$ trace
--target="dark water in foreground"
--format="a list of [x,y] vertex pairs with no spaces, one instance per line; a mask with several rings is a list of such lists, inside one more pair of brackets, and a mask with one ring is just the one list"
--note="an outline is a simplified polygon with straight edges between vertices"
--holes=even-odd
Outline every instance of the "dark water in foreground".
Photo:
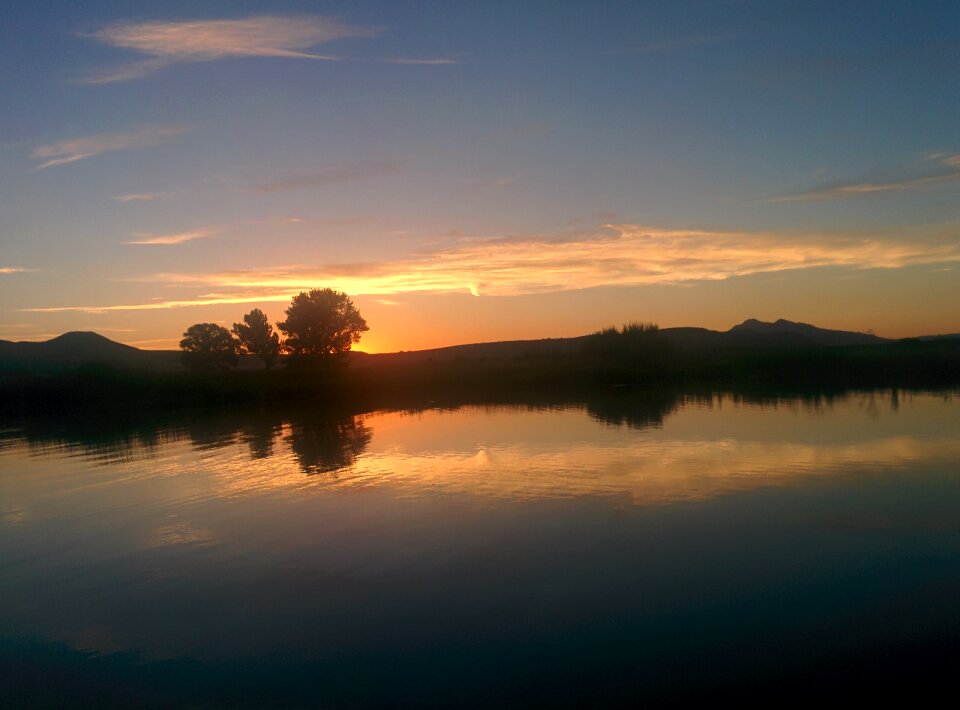
[[550,408],[477,407],[409,413],[253,415],[106,431],[94,421],[81,428],[29,427],[0,431],[0,705],[301,706],[614,705],[694,701],[704,696],[763,704],[839,695],[922,701],[938,687],[949,688],[960,655],[960,400],[945,394],[881,393],[751,404],[728,396],[673,401],[632,398]]

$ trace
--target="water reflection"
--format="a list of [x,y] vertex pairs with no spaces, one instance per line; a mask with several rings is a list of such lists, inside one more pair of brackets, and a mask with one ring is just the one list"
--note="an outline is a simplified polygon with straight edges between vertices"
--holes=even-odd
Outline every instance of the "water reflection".
[[287,447],[293,454],[302,472],[308,474],[334,471],[350,466],[371,441],[372,431],[364,422],[364,416],[336,411],[304,411],[295,409],[291,411],[192,414],[182,419],[124,418],[91,421],[89,417],[27,420],[0,428],[0,450],[25,448],[34,456],[77,456],[106,465],[156,458],[163,445],[189,440],[193,449],[199,452],[213,452],[244,443],[252,461],[269,459],[278,453],[278,445]]
[[291,420],[289,427],[289,433],[285,438],[295,456],[302,471],[307,474],[323,473],[349,467],[368,445],[373,433],[361,417],[345,415],[318,415],[311,417],[303,417]]
[[[947,429],[937,403],[950,406],[950,393],[934,396],[895,392],[780,398],[726,394],[689,395],[628,391],[586,401],[479,405],[357,414],[335,409],[263,410],[191,416],[182,421],[128,420],[102,422],[93,428],[88,420],[34,421],[0,431],[0,439],[10,451],[27,451],[31,456],[78,456],[101,465],[156,461],[139,475],[179,475],[185,469],[205,473],[222,494],[237,495],[275,487],[297,488],[308,483],[296,476],[326,474],[311,482],[332,490],[386,485],[407,495],[443,493],[523,500],[602,496],[643,504],[703,499],[727,492],[785,483],[810,476],[833,475],[851,467],[867,465],[879,469],[937,457],[960,455],[958,439]],[[189,442],[188,452],[177,446]]]
[[520,686],[537,688],[544,705],[592,706],[606,692],[610,706],[631,706],[637,698],[732,678],[755,690],[757,681],[867,657],[863,678],[884,677],[891,667],[938,658],[959,662],[960,610],[954,600],[959,573],[960,409],[950,396],[903,392],[803,398],[623,394],[608,399],[371,412],[256,411],[172,421],[77,422],[30,422],[0,430],[0,677],[4,658],[29,655],[44,678],[87,678],[100,667],[107,689],[143,684],[133,695],[88,706],[390,706],[399,692],[419,706],[502,706]]
[[282,422],[274,418],[257,417],[245,424],[240,431],[240,436],[248,445],[251,458],[254,460],[270,458],[274,453],[274,444],[275,440],[282,430]]
[[[665,391],[638,392],[628,390],[617,396],[597,398],[586,403],[586,410],[594,419],[618,426],[625,425],[637,429],[661,426],[665,417],[673,413],[681,402],[681,397],[673,393]],[[688,396],[682,400],[693,401],[699,398]]]

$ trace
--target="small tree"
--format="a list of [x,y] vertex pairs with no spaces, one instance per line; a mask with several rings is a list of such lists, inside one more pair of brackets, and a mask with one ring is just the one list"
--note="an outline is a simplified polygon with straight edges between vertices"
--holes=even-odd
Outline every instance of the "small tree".
[[260,309],[255,309],[243,317],[244,323],[234,323],[232,331],[237,336],[241,348],[243,352],[257,356],[263,361],[267,370],[276,362],[280,347],[279,336],[274,331],[265,314]]
[[328,362],[350,350],[352,344],[359,342],[363,332],[370,330],[347,294],[328,288],[301,293],[293,298],[290,307],[285,310],[287,318],[276,325],[286,335],[285,348],[296,362]]
[[181,356],[184,365],[190,369],[200,371],[223,370],[237,364],[239,344],[227,329],[214,323],[197,323],[188,328],[180,342]]

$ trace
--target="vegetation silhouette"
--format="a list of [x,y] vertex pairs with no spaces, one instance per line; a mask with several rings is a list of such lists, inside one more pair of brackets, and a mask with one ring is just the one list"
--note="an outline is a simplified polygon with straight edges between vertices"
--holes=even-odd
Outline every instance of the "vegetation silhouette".
[[286,309],[286,319],[276,324],[286,337],[284,347],[293,365],[306,365],[331,364],[350,350],[352,345],[359,341],[363,332],[369,330],[368,325],[357,310],[347,294],[328,288],[323,288],[300,293],[292,299],[291,305]]
[[[372,355],[348,351],[368,327],[345,294],[321,288],[293,298],[283,326],[290,332],[294,362],[334,365],[305,368],[228,369],[237,361],[238,342],[226,329],[211,323],[194,324],[183,336],[181,353],[144,351],[117,344],[87,332],[42,343],[0,343],[0,414],[10,416],[57,413],[70,409],[99,417],[134,416],[141,410],[191,412],[213,407],[342,407],[356,412],[388,407],[421,407],[472,401],[537,402],[549,399],[586,400],[618,388],[715,390],[786,394],[884,388],[946,388],[960,386],[960,337],[945,336],[891,341],[868,335],[818,329],[801,323],[746,321],[724,333],[702,329],[660,329],[652,323],[633,323],[577,338],[491,343],[423,351]],[[108,358],[95,362],[64,359],[73,349],[61,341],[79,342]],[[243,321],[269,345],[274,337],[262,312],[252,311]],[[186,372],[160,355],[183,359]]]
[[207,372],[226,369],[237,364],[239,359],[239,343],[227,329],[214,323],[197,323],[188,328],[180,342],[182,362],[188,369],[199,372]]
[[611,368],[619,368],[636,373],[643,372],[659,372],[667,368],[675,352],[674,347],[660,336],[659,328],[655,323],[633,322],[619,328],[609,327],[594,333],[584,339],[581,352],[585,360]]
[[243,323],[234,323],[232,331],[236,336],[242,352],[259,357],[264,364],[265,369],[269,370],[275,363],[278,357],[281,347],[279,335],[275,333],[265,314],[260,309],[254,309],[243,317]]

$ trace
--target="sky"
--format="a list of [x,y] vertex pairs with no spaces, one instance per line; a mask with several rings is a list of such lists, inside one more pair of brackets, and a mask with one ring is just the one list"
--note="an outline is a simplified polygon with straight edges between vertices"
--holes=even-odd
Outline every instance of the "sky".
[[191,323],[216,322],[228,328],[254,307],[281,321],[293,294],[326,286],[347,292],[370,326],[357,348],[377,353],[494,340],[575,336],[631,320],[726,329],[747,318],[792,320],[895,337],[960,331],[960,2],[717,0],[657,2],[420,2],[228,1],[151,2],[7,0],[0,13],[0,340],[43,340],[70,330],[91,330],[140,348],[173,348]]

